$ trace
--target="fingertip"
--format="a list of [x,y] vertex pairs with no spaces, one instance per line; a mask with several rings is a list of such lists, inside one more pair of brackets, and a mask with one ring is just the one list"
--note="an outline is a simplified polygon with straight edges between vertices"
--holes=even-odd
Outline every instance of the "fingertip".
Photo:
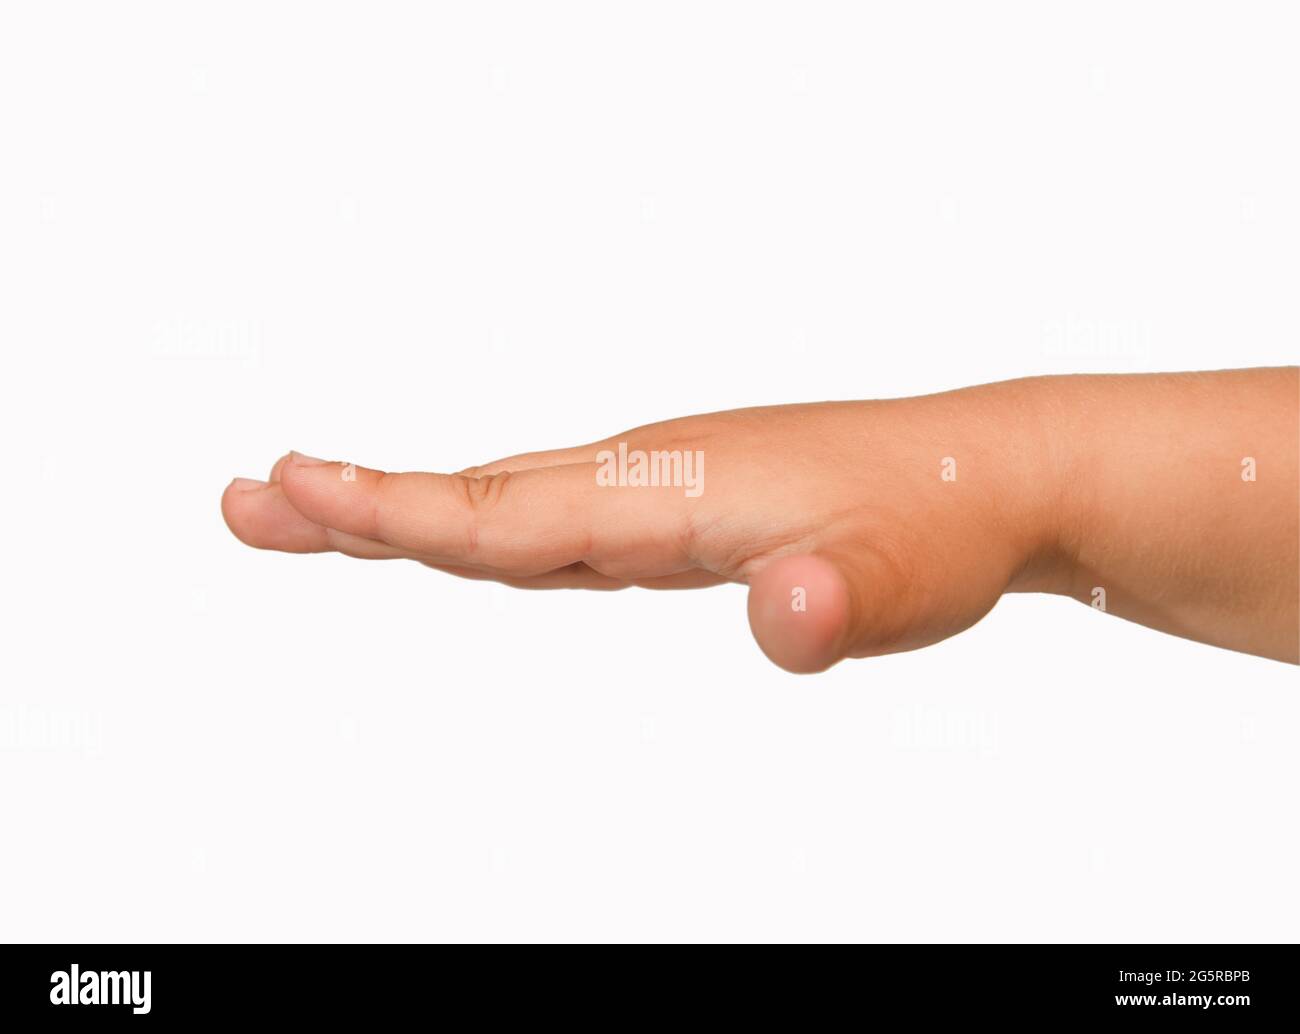
[[295,451],[289,451],[277,464],[278,482],[291,500],[321,483],[324,469],[329,466],[339,466],[308,457]]
[[238,513],[240,509],[239,505],[241,501],[267,487],[267,482],[249,478],[237,477],[231,480],[223,491],[221,499],[221,508],[224,517],[229,525],[232,513]]
[[291,450],[277,462],[274,471],[282,484],[310,482],[319,477],[323,471],[329,468],[343,469],[344,464],[319,459]]
[[279,485],[287,504],[313,523],[363,537],[376,538],[375,491],[384,479],[382,472],[360,467],[351,463],[320,460],[292,451],[284,459],[279,471]]
[[281,478],[281,473],[284,467],[290,460],[293,454],[291,451],[282,456],[276,461],[271,470],[268,479],[272,483],[279,482]]
[[235,478],[223,493],[221,504],[223,519],[236,538],[249,547],[299,553],[324,551],[330,548],[325,530],[304,518],[286,500],[278,485],[244,478]]
[[250,496],[254,495],[265,487],[267,483],[254,479],[235,477],[224,489],[221,499],[221,510],[223,518],[228,527],[236,537],[248,544],[244,536],[246,529],[246,516],[250,512],[247,504]]
[[848,587],[838,568],[827,559],[813,554],[780,558],[769,564],[751,579],[748,606],[749,623],[756,640],[766,656],[781,668],[794,673],[814,673],[824,671],[843,658],[842,646],[850,617],[850,599]]

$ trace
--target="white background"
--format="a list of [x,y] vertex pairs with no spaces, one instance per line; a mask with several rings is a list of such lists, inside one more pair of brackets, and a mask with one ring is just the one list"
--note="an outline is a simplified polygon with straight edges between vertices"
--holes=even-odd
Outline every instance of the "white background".
[[1061,599],[1009,597],[976,629],[932,648],[796,678],[771,667],[751,642],[740,586],[695,593],[531,594],[443,577],[415,565],[253,552],[228,535],[217,502],[231,475],[260,476],[288,448],[395,469],[449,470],[519,450],[577,444],[655,419],[741,405],[920,393],[1025,374],[1293,364],[1300,352],[1296,14],[1283,4],[656,4],[5,4],[0,15],[0,380],[3,688],[0,692],[0,935],[8,940],[423,939],[1295,940],[1300,928],[1296,669],[1163,636]]

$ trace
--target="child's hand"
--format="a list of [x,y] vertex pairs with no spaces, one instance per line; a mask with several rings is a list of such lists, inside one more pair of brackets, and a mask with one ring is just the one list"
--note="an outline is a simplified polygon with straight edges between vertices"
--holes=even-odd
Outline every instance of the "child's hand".
[[[974,624],[1008,590],[1064,592],[1089,601],[1094,587],[1109,588],[1108,609],[1177,633],[1294,661],[1297,649],[1296,370],[1203,375],[1035,379],[912,399],[785,406],[696,416],[642,427],[588,446],[517,456],[454,474],[392,474],[289,454],[276,464],[267,483],[236,479],[222,498],[230,529],[248,545],[292,552],[336,551],[363,558],[413,558],[454,574],[534,588],[697,588],[729,581],[748,582],[750,627],[769,658],[791,671],[818,671],[839,660],[925,646]],[[1263,467],[1256,482],[1241,481],[1237,452]],[[663,485],[638,485],[638,475],[652,465]],[[1163,499],[1151,495],[1151,476],[1167,489]],[[1200,598],[1175,599],[1190,586]]]

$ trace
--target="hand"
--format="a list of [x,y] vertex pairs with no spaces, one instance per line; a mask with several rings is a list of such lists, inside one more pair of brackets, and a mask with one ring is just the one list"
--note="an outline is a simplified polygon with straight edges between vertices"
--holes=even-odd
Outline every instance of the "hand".
[[[751,585],[749,615],[758,643],[775,662],[794,671],[821,670],[840,658],[913,648],[953,634],[978,620],[1049,545],[1024,490],[1037,459],[1008,439],[1001,450],[973,442],[941,395],[938,399],[786,406],[697,416],[643,427],[585,447],[520,455],[454,474],[387,474],[289,454],[274,465],[269,482],[235,481],[223,497],[223,511],[233,532],[249,545],[293,552],[337,551],[361,558],[411,558],[453,574],[533,588],[699,588],[733,580]],[[607,451],[617,457],[620,442],[634,462],[637,452],[681,452],[675,485],[621,485]],[[1029,466],[1013,478],[1006,469],[1018,462]]]
[[[842,659],[916,648],[955,634],[979,620],[1005,591],[1053,591],[1087,599],[1097,579],[1112,579],[1112,610],[1181,634],[1291,660],[1295,653],[1286,610],[1267,609],[1288,592],[1286,579],[1223,609],[1234,588],[1216,588],[1221,598],[1155,608],[1178,585],[1160,581],[1166,524],[1185,530],[1193,520],[1183,500],[1130,500],[1126,492],[1144,464],[1223,463],[1195,443],[1169,436],[1169,455],[1136,458],[1123,437],[1098,449],[1081,444],[1081,414],[1094,415],[1117,403],[1097,402],[1097,382],[1126,382],[1117,393],[1119,417],[1162,421],[1171,379],[1123,378],[1036,378],[911,399],[782,406],[708,414],[649,425],[583,447],[519,455],[453,474],[389,473],[290,454],[276,463],[267,482],[236,479],[223,496],[223,513],[233,532],[248,545],[291,552],[335,551],[366,559],[410,558],[457,576],[494,579],[521,588],[700,588],[729,581],[748,583],[750,628],[767,656],[791,672],[819,671]],[[1273,470],[1282,487],[1239,493],[1246,527],[1263,504],[1275,533],[1240,547],[1290,564],[1291,585],[1295,579],[1294,513],[1270,516],[1295,482],[1295,451],[1282,442]],[[634,468],[637,454],[681,453],[656,486],[636,484],[636,471],[613,461],[622,446]],[[1275,410],[1295,372],[1281,370],[1263,395]],[[1153,565],[1148,590],[1122,594],[1118,586],[1142,584],[1129,568]],[[1225,550],[1212,528],[1205,533],[1210,547]],[[1257,634],[1261,610],[1268,610],[1265,632]],[[1128,455],[1127,468],[1109,469]]]

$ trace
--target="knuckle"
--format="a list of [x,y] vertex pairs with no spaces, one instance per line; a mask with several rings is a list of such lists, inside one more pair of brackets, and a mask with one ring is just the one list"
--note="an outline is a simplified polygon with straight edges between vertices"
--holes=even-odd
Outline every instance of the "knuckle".
[[457,480],[467,506],[472,513],[481,514],[491,511],[500,503],[511,477],[510,472],[504,471],[494,474],[474,477],[457,475]]
[[499,473],[477,477],[455,474],[453,484],[465,510],[466,524],[465,556],[472,560],[482,552],[482,540],[487,520],[500,504],[505,495],[506,487],[511,481],[511,472],[505,471]]
[[378,477],[367,497],[368,507],[363,524],[367,536],[386,540],[395,531],[395,527],[399,522],[395,520],[396,508],[394,498],[398,475],[386,472]]

